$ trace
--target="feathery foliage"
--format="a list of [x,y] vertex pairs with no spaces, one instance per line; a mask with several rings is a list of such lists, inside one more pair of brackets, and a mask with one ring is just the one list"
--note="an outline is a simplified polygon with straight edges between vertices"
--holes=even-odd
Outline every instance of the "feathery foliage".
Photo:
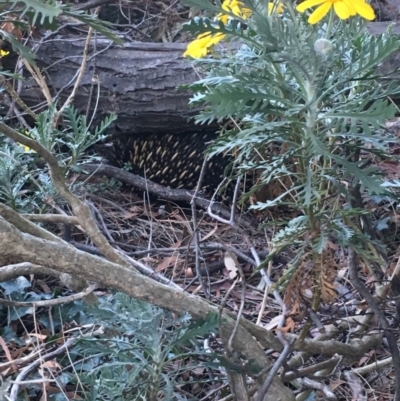
[[[252,208],[261,211],[270,208],[278,208],[287,214],[289,222],[272,237],[273,251],[263,265],[288,246],[297,245],[300,252],[312,259],[316,266],[320,266],[325,254],[332,252],[332,244],[354,247],[359,254],[376,261],[376,254],[370,251],[369,245],[380,246],[359,221],[366,218],[361,200],[375,196],[392,197],[391,187],[379,166],[379,161],[392,159],[389,146],[399,140],[384,128],[386,121],[394,117],[397,109],[389,97],[400,94],[400,81],[394,80],[388,81],[378,73],[378,67],[399,48],[400,38],[390,32],[375,36],[368,34],[365,21],[358,17],[343,21],[335,18],[333,10],[323,22],[313,26],[307,23],[307,17],[295,10],[291,1],[283,1],[283,12],[265,13],[265,3],[259,1],[243,0],[242,5],[252,10],[252,16],[244,21],[235,15],[240,24],[230,22],[220,28],[230,45],[215,48],[209,56],[195,60],[194,64],[204,72],[203,77],[192,85],[192,104],[204,106],[204,111],[197,116],[197,123],[203,124],[233,120],[235,124],[222,128],[220,138],[212,144],[209,150],[210,155],[223,152],[236,154],[235,176],[254,170],[258,176],[257,184],[248,194],[254,196],[263,188],[267,194],[275,193],[271,188],[281,187],[277,195],[256,198]],[[186,29],[196,33],[211,31],[208,21],[200,18],[187,25]],[[209,10],[207,1],[195,0],[196,5]],[[294,265],[302,263],[301,255],[297,255]],[[315,271],[317,282],[320,271]]]

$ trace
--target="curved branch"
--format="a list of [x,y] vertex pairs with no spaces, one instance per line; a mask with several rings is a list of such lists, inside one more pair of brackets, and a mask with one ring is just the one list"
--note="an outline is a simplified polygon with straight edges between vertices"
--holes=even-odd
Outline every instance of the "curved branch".
[[[218,307],[198,297],[192,296],[179,289],[161,284],[126,267],[72,248],[63,244],[36,238],[29,234],[21,232],[0,216],[0,254],[11,260],[18,258],[17,263],[24,261],[44,266],[98,283],[106,287],[111,287],[127,294],[135,298],[172,311],[178,314],[188,312],[195,318],[204,318],[209,314],[218,314]],[[247,360],[252,360],[259,367],[260,371],[271,364],[262,348],[249,332],[240,324],[232,346]],[[266,401],[275,401],[280,398],[284,401],[294,400],[294,394],[276,377],[269,390]],[[235,320],[224,313],[221,330],[229,337],[235,325]],[[276,339],[271,333],[264,329],[265,338],[271,338],[270,349],[276,343]]]

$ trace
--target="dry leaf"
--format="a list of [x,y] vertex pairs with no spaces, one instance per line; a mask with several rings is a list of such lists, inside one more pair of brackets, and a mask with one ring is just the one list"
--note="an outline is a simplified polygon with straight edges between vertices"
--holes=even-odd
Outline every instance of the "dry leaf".
[[[9,348],[7,344],[4,340],[3,337],[0,336],[0,345],[3,349],[8,361],[11,362],[13,359],[10,352]],[[14,372],[17,372],[17,366],[13,364],[12,367],[14,370]]]
[[205,241],[209,238],[214,235],[214,234],[217,230],[218,229],[218,225],[216,222],[216,224],[213,230],[212,230],[200,240],[200,242],[204,242]]
[[285,333],[283,334],[287,334],[289,332],[293,332],[295,328],[295,321],[290,317],[288,317],[285,322],[286,324],[284,327],[278,328],[275,330]]
[[177,255],[172,255],[172,256],[164,258],[155,268],[155,271],[158,272],[164,271],[166,269],[171,266],[176,264],[179,259]]
[[50,370],[62,370],[62,368],[60,364],[55,360],[50,360],[42,363],[41,366],[42,368],[46,368]]
[[231,279],[235,279],[237,276],[238,269],[236,265],[236,263],[230,255],[230,254],[226,252],[224,256],[224,264],[228,271],[229,278]]
[[44,341],[48,336],[46,334],[32,333],[28,335],[31,337],[36,338],[39,340]]

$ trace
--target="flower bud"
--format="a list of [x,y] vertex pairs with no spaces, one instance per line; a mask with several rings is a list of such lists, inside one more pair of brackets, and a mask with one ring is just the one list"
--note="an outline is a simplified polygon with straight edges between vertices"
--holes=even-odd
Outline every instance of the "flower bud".
[[314,45],[314,49],[316,53],[322,56],[326,56],[332,49],[333,46],[331,41],[328,40],[324,38],[319,38],[321,39],[317,39]]

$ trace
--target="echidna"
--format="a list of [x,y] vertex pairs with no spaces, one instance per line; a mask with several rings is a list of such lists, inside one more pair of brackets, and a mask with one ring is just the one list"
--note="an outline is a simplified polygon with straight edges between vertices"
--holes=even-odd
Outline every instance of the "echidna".
[[[111,162],[133,173],[144,177],[159,184],[173,188],[179,188],[192,189],[196,188],[205,156],[205,151],[209,143],[216,139],[218,133],[212,132],[197,132],[193,133],[177,134],[170,133],[166,134],[154,133],[145,134],[119,135],[113,139]],[[231,160],[228,156],[218,155],[210,159],[202,183],[202,189],[209,193],[217,188],[223,179],[225,169]]]

